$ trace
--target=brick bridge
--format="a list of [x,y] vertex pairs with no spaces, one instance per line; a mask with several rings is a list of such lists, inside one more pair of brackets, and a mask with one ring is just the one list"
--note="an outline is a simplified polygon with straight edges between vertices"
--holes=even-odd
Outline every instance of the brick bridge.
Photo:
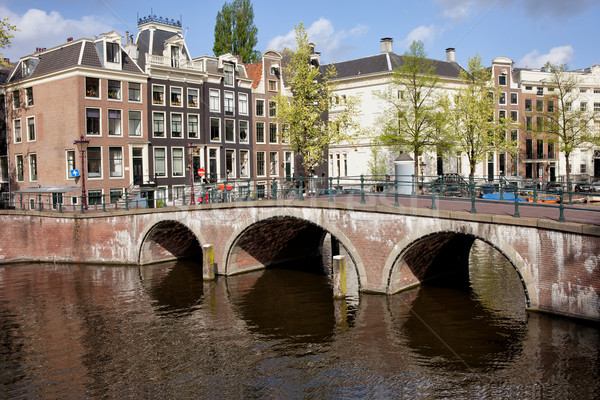
[[387,294],[393,294],[424,282],[456,286],[468,285],[468,256],[474,240],[479,239],[493,246],[506,257],[520,276],[528,309],[599,321],[600,317],[600,227],[597,221],[589,223],[557,222],[549,219],[446,210],[318,201],[280,200],[156,209],[117,211],[99,214],[62,214],[45,211],[4,211],[0,216],[3,239],[0,243],[0,263],[39,261],[48,262],[140,265],[186,257],[202,258],[202,245],[213,244],[215,271],[221,275],[233,275],[292,260],[320,257],[326,235],[331,234],[333,252],[347,255],[349,266],[356,272],[360,291]]

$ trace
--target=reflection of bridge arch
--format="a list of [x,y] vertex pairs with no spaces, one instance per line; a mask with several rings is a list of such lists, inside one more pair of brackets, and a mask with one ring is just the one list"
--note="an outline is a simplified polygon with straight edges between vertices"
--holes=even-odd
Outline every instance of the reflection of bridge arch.
[[200,260],[202,259],[202,243],[205,243],[200,234],[181,222],[174,220],[162,220],[148,227],[145,232],[141,235],[142,239],[139,249],[138,263],[141,265],[178,259],[193,258]]
[[[331,223],[319,213],[313,218],[307,217],[306,213],[291,208],[272,209],[260,214],[257,218],[249,218],[233,232],[224,247],[223,262],[225,266],[224,274],[228,275],[240,273],[264,267],[264,266],[286,260],[286,255],[290,259],[295,258],[293,253],[286,252],[284,240],[307,240],[314,250],[316,245],[321,246],[324,235],[328,232],[345,249],[355,266],[359,285],[366,277],[365,266],[355,246],[350,240],[336,225]],[[260,253],[251,254],[254,249],[249,246],[260,246],[265,247],[265,242],[256,238],[255,234],[264,235],[264,228],[277,227],[271,230],[271,234],[280,234],[280,236],[274,239],[276,247],[271,254],[262,254],[262,261]],[[300,246],[297,250],[301,252],[307,249]],[[295,233],[305,236],[304,238],[292,235]],[[275,254],[279,248],[283,253]],[[308,238],[311,234],[319,237]],[[283,231],[290,229],[292,234]],[[262,227],[263,233],[259,233]],[[300,252],[295,255],[302,255]],[[318,254],[308,254],[314,256]]]
[[431,281],[447,286],[464,286],[469,284],[469,255],[473,242],[477,239],[487,243],[503,255],[513,267],[519,276],[524,292],[527,306],[530,307],[532,301],[537,305],[537,298],[530,298],[530,291],[527,286],[532,283],[534,278],[530,273],[526,263],[519,253],[511,246],[503,242],[495,243],[481,236],[474,233],[447,231],[439,231],[430,233],[413,240],[406,238],[398,243],[395,250],[390,253],[383,271],[388,277],[387,293],[392,294],[418,285],[424,282]]

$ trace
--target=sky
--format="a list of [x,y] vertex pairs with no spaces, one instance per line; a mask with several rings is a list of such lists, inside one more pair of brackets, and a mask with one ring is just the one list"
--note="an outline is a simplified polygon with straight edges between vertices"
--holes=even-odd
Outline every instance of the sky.
[[[502,56],[513,60],[516,67],[539,68],[548,61],[567,65],[569,69],[586,68],[600,63],[600,46],[596,33],[600,10],[600,0],[375,0],[369,1],[335,0],[270,1],[252,0],[258,31],[257,51],[280,50],[286,47],[294,48],[294,26],[303,23],[323,62],[339,62],[379,54],[381,49],[380,38],[392,37],[394,53],[403,54],[414,39],[423,41],[428,58],[445,60],[445,48],[456,48],[456,61],[465,68],[469,58],[479,54],[484,65],[490,65],[494,58]],[[137,18],[151,15],[181,20],[187,45],[193,57],[212,55],[215,19],[226,0],[181,0],[172,2],[147,0],[0,0],[0,18],[10,17],[10,22],[20,28],[14,35],[11,48],[0,49],[4,57],[14,60],[33,53],[37,47],[50,48],[64,43],[68,37],[87,38],[114,30],[125,36],[126,31],[137,35]]]

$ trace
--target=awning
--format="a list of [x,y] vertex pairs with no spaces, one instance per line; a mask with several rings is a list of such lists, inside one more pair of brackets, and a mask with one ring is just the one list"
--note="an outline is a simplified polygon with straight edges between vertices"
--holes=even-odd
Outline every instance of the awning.
[[17,193],[38,194],[61,193],[65,193],[72,192],[77,190],[81,190],[81,186],[68,186],[64,187],[35,187],[22,189],[14,192]]

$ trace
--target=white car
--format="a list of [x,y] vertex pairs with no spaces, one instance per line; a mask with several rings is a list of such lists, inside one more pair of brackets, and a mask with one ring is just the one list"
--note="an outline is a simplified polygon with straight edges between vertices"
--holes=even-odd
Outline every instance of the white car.
[[598,181],[591,184],[591,191],[596,192],[600,192],[600,181]]

